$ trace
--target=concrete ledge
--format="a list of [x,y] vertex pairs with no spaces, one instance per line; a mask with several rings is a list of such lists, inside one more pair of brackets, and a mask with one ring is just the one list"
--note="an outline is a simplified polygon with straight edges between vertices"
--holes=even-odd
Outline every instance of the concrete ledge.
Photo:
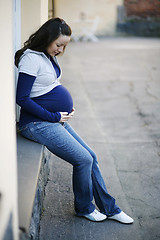
[[17,134],[17,145],[18,167],[18,197],[19,219],[19,227],[21,231],[20,239],[38,239],[40,216],[42,211],[45,186],[47,182],[47,179],[49,171],[48,163],[50,155],[50,152],[43,146],[39,144],[24,138],[19,134]]

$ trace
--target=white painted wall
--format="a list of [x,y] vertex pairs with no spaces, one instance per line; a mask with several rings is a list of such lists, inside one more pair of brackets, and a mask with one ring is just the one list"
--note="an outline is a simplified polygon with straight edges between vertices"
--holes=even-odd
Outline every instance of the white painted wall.
[[1,51],[0,58],[1,74],[0,81],[1,85],[0,102],[1,115],[0,122],[0,131],[1,135],[0,142],[1,153],[0,162],[0,191],[1,195],[0,202],[0,238],[2,240],[7,227],[10,214],[12,214],[12,218],[13,234],[14,240],[18,240],[19,231],[18,226],[18,200],[17,193],[18,195],[17,186],[17,162],[16,139],[16,130],[15,121],[16,117],[15,110],[15,82],[17,79],[17,73],[14,64],[14,55],[16,50],[20,48],[22,44],[29,36],[34,31],[48,19],[48,1],[46,0],[1,0],[0,7],[1,36],[0,53]]
[[[13,24],[14,22],[13,30],[14,40],[13,45],[14,49],[14,53],[19,49],[21,48],[21,0],[13,0]],[[18,70],[15,65],[14,68],[15,84],[16,86],[17,84],[18,74]],[[16,107],[16,120],[18,123],[19,119],[20,111],[20,108],[17,104]],[[16,87],[15,90],[16,92]]]
[[77,29],[81,27],[79,26],[81,25],[75,24],[75,20],[79,19],[81,13],[85,13],[85,14],[88,19],[93,19],[98,16],[99,18],[99,22],[96,33],[99,35],[115,35],[116,33],[117,12],[117,7],[123,5],[123,0],[86,0],[66,0],[55,0],[55,13],[56,17],[59,17],[64,18],[73,29]]
[[28,39],[30,35],[36,31],[44,22],[48,20],[48,0],[21,0],[21,44],[23,45],[24,42]]
[[9,218],[11,212],[13,215],[13,231],[14,239],[18,239],[18,224],[17,191],[17,170],[16,147],[16,141],[15,118],[15,90],[13,56],[13,10],[14,1],[8,0],[1,0],[0,14],[1,30],[0,58],[1,74],[0,81],[1,85],[0,102],[1,115],[0,122],[0,131],[1,135],[0,140],[1,153],[0,160],[0,191],[2,195],[2,199],[0,201],[0,240],[4,234]]

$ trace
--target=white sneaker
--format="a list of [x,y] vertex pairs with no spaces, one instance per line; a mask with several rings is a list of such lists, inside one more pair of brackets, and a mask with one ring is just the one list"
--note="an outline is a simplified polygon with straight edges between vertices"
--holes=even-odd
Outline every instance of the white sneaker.
[[90,220],[95,222],[100,221],[104,221],[107,217],[107,216],[99,212],[95,209],[92,213],[82,216]]
[[108,217],[108,219],[115,220],[122,223],[129,224],[130,224],[134,222],[134,220],[122,211],[118,214],[114,215],[110,217]]

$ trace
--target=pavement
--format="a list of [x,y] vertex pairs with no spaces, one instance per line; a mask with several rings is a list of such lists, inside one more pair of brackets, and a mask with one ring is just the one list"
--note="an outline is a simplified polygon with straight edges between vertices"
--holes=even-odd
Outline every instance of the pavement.
[[73,196],[72,187],[72,166],[57,157],[52,155],[50,162],[50,173],[48,183],[46,187],[46,194],[44,202],[44,209],[41,220],[40,227],[40,240],[57,240],[61,239],[72,240],[156,240],[160,239],[160,121],[160,39],[152,38],[127,38],[120,37],[102,39],[96,43],[70,43],[67,48],[63,57],[58,57],[63,70],[63,76],[61,81],[69,90],[73,97],[76,110],[75,117],[69,122],[73,127],[96,153],[99,161],[100,168],[110,194],[116,198],[116,202],[121,208],[125,212],[134,218],[135,222],[131,225],[124,225],[112,220],[107,220],[100,223],[91,222],[85,219],[74,216]]

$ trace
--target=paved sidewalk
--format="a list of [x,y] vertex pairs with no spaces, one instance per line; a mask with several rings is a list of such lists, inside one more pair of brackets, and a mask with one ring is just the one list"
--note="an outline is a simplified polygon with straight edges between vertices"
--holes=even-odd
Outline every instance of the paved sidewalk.
[[96,43],[70,43],[66,50],[64,56],[59,58],[63,71],[63,77],[61,81],[70,91],[73,97],[76,110],[75,118],[71,120],[71,124],[84,139],[94,150],[98,156],[100,167],[109,191],[116,199],[119,206],[127,213],[133,217],[135,221],[133,225],[124,225],[114,221],[108,220],[101,223],[94,223],[82,218],[75,217],[73,207],[73,196],[71,183],[72,177],[72,167],[67,163],[55,156],[51,158],[50,165],[50,174],[48,183],[46,189],[46,195],[44,203],[44,210],[41,221],[40,232],[40,240],[56,240],[60,239],[73,240],[124,240],[128,239],[133,240],[156,240],[160,239],[160,126],[160,40],[156,39],[134,38],[109,38]]

